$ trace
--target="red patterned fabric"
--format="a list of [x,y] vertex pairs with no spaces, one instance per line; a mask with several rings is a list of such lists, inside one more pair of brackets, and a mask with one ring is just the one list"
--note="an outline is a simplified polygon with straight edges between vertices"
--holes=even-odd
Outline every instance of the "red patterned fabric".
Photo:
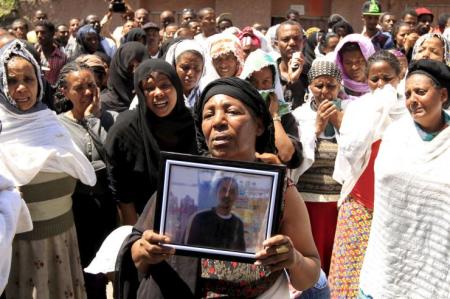
[[326,203],[322,202],[305,202],[309,214],[312,232],[315,243],[321,259],[321,267],[328,276],[332,253],[333,245],[336,229],[338,213],[337,202],[330,202]]
[[373,210],[374,204],[374,163],[381,143],[381,139],[372,144],[371,151],[370,159],[368,164],[366,168],[363,173],[358,180],[351,193],[352,197],[361,204],[365,207]]

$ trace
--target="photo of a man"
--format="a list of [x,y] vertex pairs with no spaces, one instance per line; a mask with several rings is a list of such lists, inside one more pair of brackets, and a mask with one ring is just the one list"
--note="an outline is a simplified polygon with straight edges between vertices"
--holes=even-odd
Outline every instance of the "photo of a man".
[[215,183],[211,193],[215,198],[217,203],[216,206],[209,209],[200,211],[193,215],[189,224],[186,230],[185,244],[233,250],[244,251],[246,248],[244,236],[244,225],[242,221],[236,214],[232,213],[233,206],[239,196],[239,187],[237,181],[231,177],[221,177]]

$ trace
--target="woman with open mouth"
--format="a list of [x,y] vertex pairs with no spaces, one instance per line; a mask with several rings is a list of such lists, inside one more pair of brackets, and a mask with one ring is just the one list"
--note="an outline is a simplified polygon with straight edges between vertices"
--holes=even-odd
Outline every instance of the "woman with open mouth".
[[72,194],[75,188],[77,178],[87,185],[93,186],[96,180],[94,170],[88,160],[73,142],[69,133],[58,121],[56,115],[43,104],[44,88],[39,65],[22,41],[14,40],[0,49],[0,132],[0,173],[12,181],[14,186],[19,188],[29,210],[32,222],[32,230],[15,235],[12,247],[11,271],[6,289],[6,298],[64,298],[68,293],[73,298],[86,298],[82,268],[80,264],[78,245],[72,210]]
[[123,112],[109,132],[105,145],[108,169],[113,196],[119,204],[123,224],[134,224],[150,197],[156,190],[160,150],[193,154],[197,153],[196,137],[193,118],[191,113],[184,103],[183,88],[174,68],[163,60],[153,59],[142,62],[134,72],[134,87],[138,100],[138,105],[136,109]]
[[444,63],[428,59],[414,62],[410,65],[405,90],[406,106],[410,113],[389,126],[384,134],[375,165],[375,205],[369,241],[360,279],[360,298],[445,298],[450,292],[450,261],[450,219],[448,215],[450,208],[450,177],[447,172],[450,161],[450,115],[444,109],[449,105],[450,77],[450,69]]
[[[320,262],[313,240],[306,206],[291,181],[287,181],[283,197],[284,205],[281,228],[277,234],[262,243],[264,249],[257,252],[255,264],[225,261],[208,258],[199,258],[174,256],[174,249],[163,244],[170,242],[170,237],[153,232],[154,200],[149,201],[133,231],[123,244],[117,265],[119,269],[116,293],[118,298],[214,298],[218,297],[235,298],[289,298],[289,288],[285,269],[288,270],[291,284],[297,289],[301,290],[309,288],[319,279]],[[203,139],[207,146],[209,156],[228,160],[269,162],[269,158],[280,163],[275,154],[273,121],[267,106],[258,91],[248,82],[236,77],[217,79],[206,86],[195,108],[195,122],[197,130],[202,133]],[[144,279],[138,280],[138,273]],[[138,286],[139,292],[135,293]]]

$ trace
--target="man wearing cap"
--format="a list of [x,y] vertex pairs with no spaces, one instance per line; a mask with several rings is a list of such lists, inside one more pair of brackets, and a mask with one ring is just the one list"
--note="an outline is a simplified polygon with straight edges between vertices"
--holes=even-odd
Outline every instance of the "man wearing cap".
[[223,32],[226,29],[233,26],[233,24],[231,18],[232,17],[230,13],[223,13],[218,16],[216,21],[218,30],[219,32]]
[[418,7],[420,8],[416,8],[417,18],[418,16],[417,30],[419,34],[419,35],[423,35],[432,31],[432,29],[431,25],[433,22],[434,16],[432,12],[428,9],[424,7]]
[[146,32],[147,38],[147,47],[149,55],[152,59],[154,59],[158,58],[160,51],[160,43],[161,39],[159,33],[160,29],[158,25],[152,22],[148,22],[142,26],[142,29]]
[[390,49],[394,47],[393,41],[389,34],[385,34],[377,28],[379,18],[382,13],[381,7],[378,1],[374,0],[364,2],[362,9],[362,18],[365,30],[362,34],[367,37],[370,38],[376,50],[385,49]]

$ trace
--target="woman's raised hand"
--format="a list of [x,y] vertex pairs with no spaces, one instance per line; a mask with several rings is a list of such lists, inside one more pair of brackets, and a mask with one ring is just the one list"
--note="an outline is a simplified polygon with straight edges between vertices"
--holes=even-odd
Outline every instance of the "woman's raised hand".
[[136,241],[132,246],[131,251],[132,258],[135,265],[138,270],[143,273],[147,272],[149,265],[157,264],[167,259],[175,253],[175,248],[163,245],[170,242],[170,237],[158,234],[151,230],[146,230],[143,234],[141,238]]
[[262,265],[267,267],[273,272],[284,268],[288,269],[303,263],[304,257],[300,252],[295,249],[292,240],[288,236],[282,235],[276,235],[264,241],[263,244],[264,249],[256,253],[256,257],[257,261],[254,263],[257,265]]
[[94,94],[92,103],[86,108],[84,115],[86,117],[92,115],[97,116],[95,117],[100,117],[101,111],[100,95],[99,97],[100,92],[98,88],[96,88]]
[[316,136],[320,135],[325,129],[327,125],[330,118],[331,117],[338,112],[338,108],[334,105],[332,101],[327,100],[323,100],[319,105],[317,109],[316,126]]

